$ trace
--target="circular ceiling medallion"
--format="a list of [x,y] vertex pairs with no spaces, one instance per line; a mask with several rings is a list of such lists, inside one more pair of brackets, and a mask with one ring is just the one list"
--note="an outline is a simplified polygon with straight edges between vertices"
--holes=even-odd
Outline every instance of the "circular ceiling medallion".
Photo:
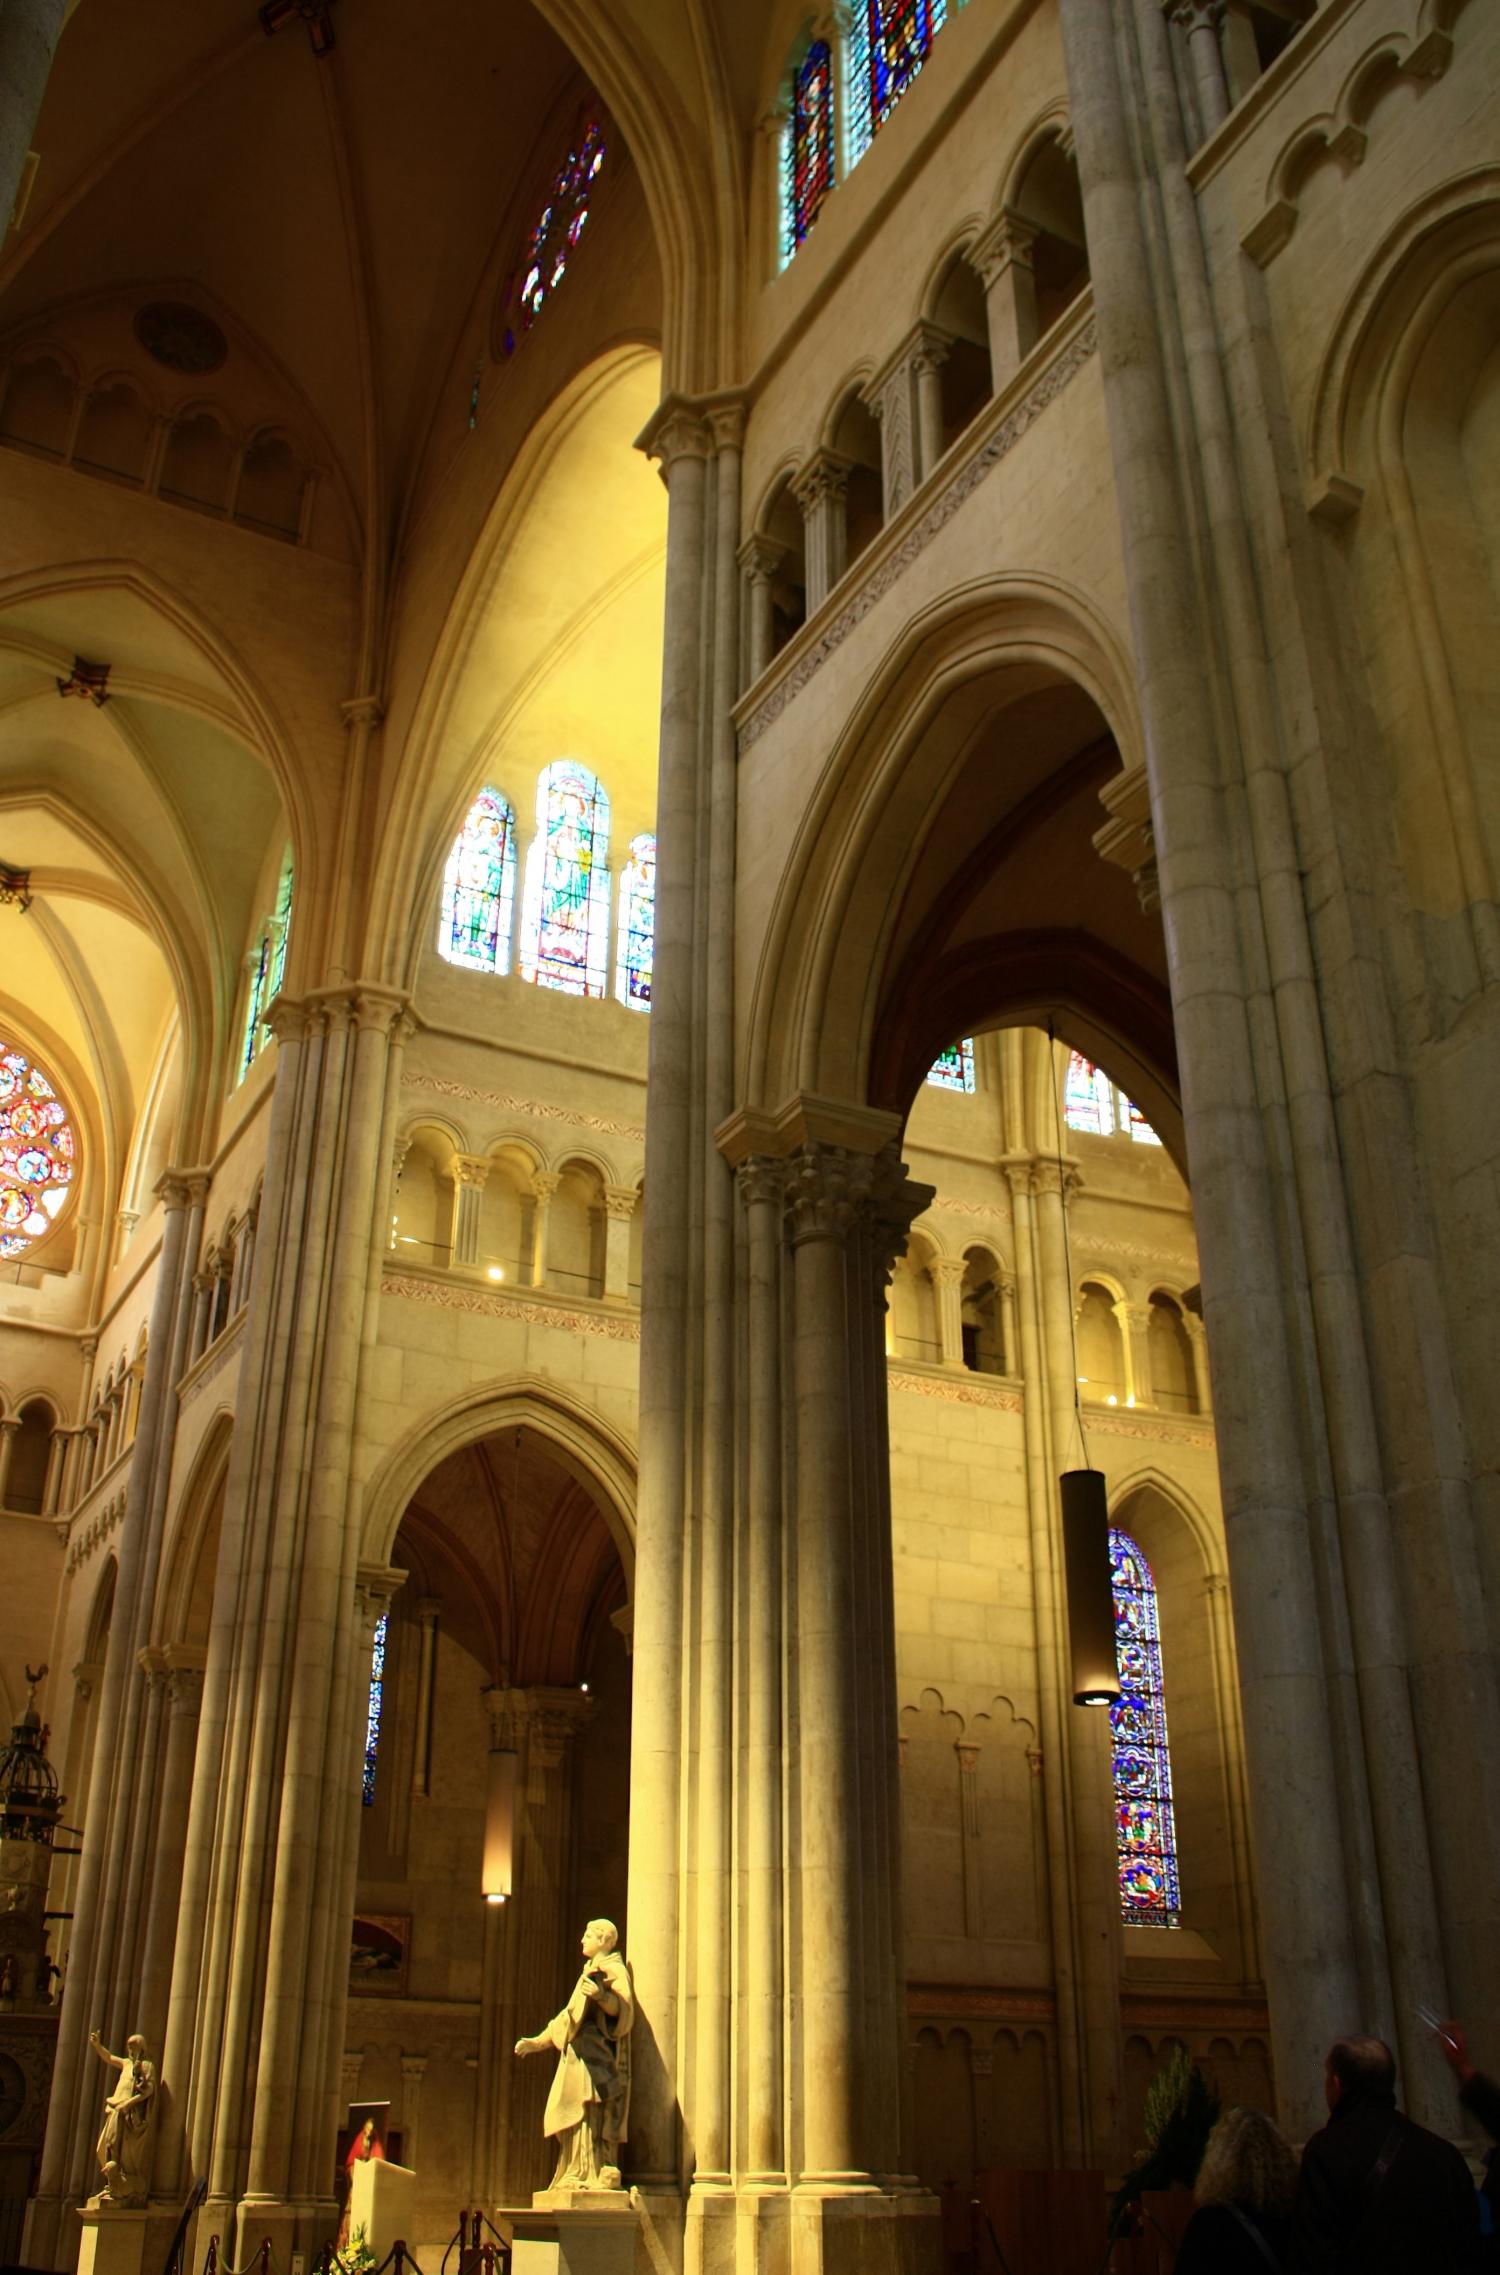
[[21,1051],[0,1037],[0,1260],[15,1260],[53,1227],[73,1188],[78,1149],[69,1113],[45,1074]]
[[195,375],[211,373],[223,365],[229,349],[224,333],[212,319],[191,304],[158,301],[142,307],[136,315],[134,327],[138,340],[156,360],[174,371]]

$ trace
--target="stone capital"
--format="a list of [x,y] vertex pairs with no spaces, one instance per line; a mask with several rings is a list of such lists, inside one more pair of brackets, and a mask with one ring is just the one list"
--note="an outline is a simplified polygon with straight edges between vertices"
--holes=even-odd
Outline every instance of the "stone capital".
[[315,1014],[310,1003],[279,992],[266,1009],[262,1017],[278,1045],[305,1040],[312,1028]]
[[728,391],[705,400],[703,408],[714,446],[717,451],[738,450],[742,447],[748,415],[748,398],[742,391]]
[[787,547],[760,533],[754,533],[740,545],[737,558],[752,584],[766,585],[772,581],[787,555]]
[[1065,1207],[1083,1187],[1083,1178],[1077,1162],[1064,1158],[1063,1160],[1040,1158],[1032,1164],[1032,1191],[1040,1195],[1060,1194]]
[[1181,1322],[1192,1344],[1199,1345],[1206,1345],[1207,1337],[1207,1329],[1202,1317],[1184,1305],[1180,1312]]
[[1033,265],[1034,246],[1039,232],[1035,226],[1023,220],[1013,209],[1003,208],[996,218],[975,242],[969,256],[987,291],[1012,264],[1030,269]]
[[574,1737],[589,1723],[597,1706],[593,1698],[581,1689],[559,1686],[510,1687],[497,1684],[481,1693],[491,1720],[493,1745],[519,1747],[523,1735],[527,1741],[528,1763],[530,1770],[559,1768]]
[[1116,1316],[1129,1331],[1144,1332],[1149,1328],[1151,1316],[1151,1305],[1118,1300],[1113,1307]]
[[81,1703],[87,1703],[103,1673],[103,1663],[79,1661],[72,1670],[76,1695]]
[[933,1257],[927,1267],[929,1277],[936,1287],[960,1286],[968,1267],[966,1258]]
[[868,1158],[852,1154],[845,1148],[814,1141],[803,1146],[786,1164],[784,1198],[787,1223],[794,1246],[816,1239],[844,1240],[855,1221],[868,1188]]
[[159,1646],[144,1646],[137,1652],[137,1663],[146,1679],[148,1691],[162,1691],[166,1684],[168,1670],[165,1651]]
[[361,1562],[356,1570],[355,1597],[357,1613],[370,1638],[382,1613],[388,1609],[408,1577],[403,1569]]
[[561,1182],[560,1172],[536,1171],[530,1176],[529,1189],[532,1195],[540,1202],[550,1202],[558,1190]]
[[961,1741],[957,1741],[954,1748],[961,1773],[971,1775],[976,1773],[980,1748],[976,1743]]
[[400,2058],[402,2078],[408,2085],[420,2083],[428,2066],[429,2056],[403,2053]]
[[154,1189],[167,1212],[205,1205],[212,1181],[211,1172],[205,1168],[167,1170],[158,1180]]
[[1204,30],[1217,34],[1223,25],[1225,14],[1225,0],[1164,0],[1165,11],[1171,21],[1189,33]]
[[602,1188],[602,1200],[605,1213],[609,1221],[628,1222],[634,1219],[640,1195],[634,1187],[606,1185]]
[[953,334],[922,318],[904,336],[862,391],[863,399],[877,418],[885,417],[893,388],[903,386],[916,372],[938,368],[947,358],[953,343]]
[[206,1652],[200,1647],[175,1643],[164,1650],[169,1709],[173,1715],[196,1715],[200,1709],[205,1668]]
[[442,1602],[441,1598],[433,1596],[423,1596],[415,1599],[412,1608],[421,1627],[430,1629],[436,1625],[441,1612]]
[[854,461],[830,449],[817,450],[791,483],[792,491],[806,518],[826,503],[842,504],[846,498],[849,479],[854,469]]
[[487,1183],[493,1164],[490,1157],[455,1153],[452,1163],[452,1178],[455,1185],[461,1187],[482,1190]]
[[352,729],[372,729],[382,724],[385,716],[383,704],[379,698],[371,693],[348,699],[340,705],[341,713],[347,725]]
[[698,400],[674,393],[665,397],[636,441],[636,447],[659,464],[663,475],[669,482],[676,464],[683,459],[707,460],[712,454],[714,445],[712,431]]
[[785,1163],[777,1158],[761,1155],[752,1155],[739,1164],[735,1172],[736,1182],[741,1201],[748,1207],[760,1204],[781,1205],[785,1183]]

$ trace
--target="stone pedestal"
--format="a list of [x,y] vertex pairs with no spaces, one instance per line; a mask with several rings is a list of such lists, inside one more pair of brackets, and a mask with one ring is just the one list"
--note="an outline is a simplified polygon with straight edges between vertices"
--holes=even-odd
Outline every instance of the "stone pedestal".
[[78,2262],[78,2275],[141,2275],[151,2215],[149,2208],[131,2209],[85,2206],[79,2213],[82,2231]]
[[396,2240],[409,2241],[412,2235],[415,2204],[415,2172],[410,2168],[388,2161],[371,2159],[353,2165],[350,2201],[350,2234],[363,2227],[366,2241],[378,2260],[383,2260]]
[[557,2190],[540,2192],[531,2208],[504,2211],[502,2221],[510,2227],[512,2242],[512,2275],[633,2275],[639,2222],[628,2195],[623,2192]]

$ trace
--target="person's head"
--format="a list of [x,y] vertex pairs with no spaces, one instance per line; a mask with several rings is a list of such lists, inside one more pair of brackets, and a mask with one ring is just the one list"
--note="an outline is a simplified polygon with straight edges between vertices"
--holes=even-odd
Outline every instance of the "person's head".
[[1365,2094],[1390,2092],[1395,2084],[1395,2062],[1390,2048],[1385,2042],[1371,2036],[1354,2035],[1339,2039],[1330,2047],[1325,2064],[1325,2098],[1330,2109],[1336,2108],[1343,2099]]
[[1194,2188],[1199,2205],[1235,2205],[1250,2212],[1286,2216],[1291,2212],[1297,2177],[1297,2163],[1292,2151],[1272,2121],[1258,2110],[1233,2105],[1223,2111],[1211,2132]]
[[614,1951],[618,1941],[618,1932],[614,1924],[606,1919],[595,1919],[587,1923],[581,1939],[581,1945],[584,1956],[589,1958]]
[[375,2133],[375,2124],[373,2118],[367,2117],[363,2125],[360,2138],[362,2143],[368,2144],[373,2140]]
[[127,2040],[127,2054],[134,2060],[140,2060],[145,2058],[147,2051],[147,2042],[143,2035],[133,2034]]

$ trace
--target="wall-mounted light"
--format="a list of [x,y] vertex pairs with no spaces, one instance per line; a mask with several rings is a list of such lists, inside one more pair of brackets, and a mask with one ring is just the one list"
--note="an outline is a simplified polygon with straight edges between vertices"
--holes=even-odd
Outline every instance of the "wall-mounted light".
[[495,1747],[489,1752],[482,1879],[482,1891],[487,1904],[503,1904],[512,1892],[515,1842],[515,1800],[518,1758],[513,1747]]
[[1115,1645],[1114,1605],[1109,1548],[1109,1519],[1105,1475],[1092,1467],[1062,1472],[1060,1480],[1073,1703],[1084,1706],[1113,1705],[1121,1696]]

